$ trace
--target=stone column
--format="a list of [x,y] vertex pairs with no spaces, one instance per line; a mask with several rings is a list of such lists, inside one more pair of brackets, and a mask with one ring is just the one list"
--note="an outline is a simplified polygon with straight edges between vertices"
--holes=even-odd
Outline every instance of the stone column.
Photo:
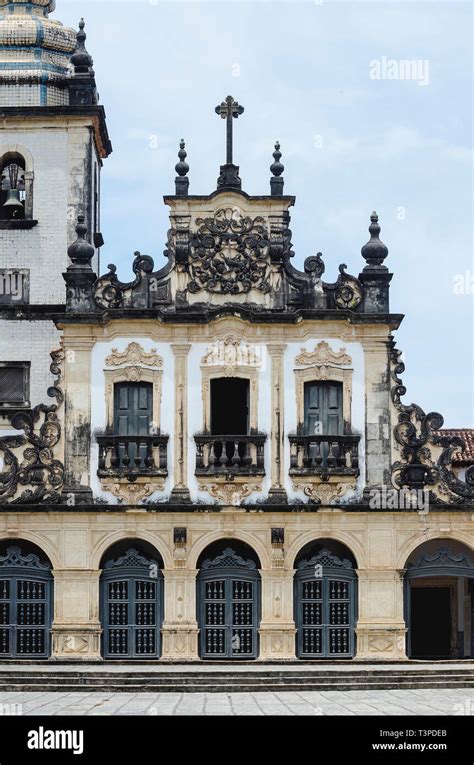
[[90,335],[89,327],[83,327],[83,334],[70,334],[66,326],[64,341],[65,359],[63,388],[65,392],[65,485],[63,491],[63,501],[67,504],[74,505],[91,503],[93,498],[90,485],[91,407],[91,350],[95,341]]
[[198,625],[196,619],[196,576],[199,570],[179,568],[177,569],[163,569],[165,601],[164,618],[162,629],[162,659],[166,660],[192,661],[198,659]]
[[271,359],[271,405],[272,413],[271,436],[271,486],[269,492],[269,501],[276,504],[287,502],[287,494],[285,489],[284,432],[284,373],[283,356],[287,344],[272,344],[267,346]]
[[383,660],[403,660],[407,658],[405,644],[407,631],[403,615],[403,571],[384,569],[357,570],[358,578],[358,590],[359,612],[356,630],[357,640],[357,649],[356,658],[374,661]]
[[99,618],[99,583],[100,571],[92,569],[88,570],[69,568],[54,570],[54,599],[55,611],[52,629],[52,659],[60,660],[85,661],[102,661],[100,639],[102,630]]
[[270,570],[261,570],[261,599],[262,609],[259,633],[260,637],[260,660],[295,660],[295,637],[296,631],[293,616],[293,584],[294,570],[272,569]]
[[169,502],[177,503],[190,502],[190,496],[187,484],[187,449],[188,427],[188,396],[187,373],[187,359],[191,345],[183,342],[170,344],[174,354],[175,405],[174,450],[174,483]]

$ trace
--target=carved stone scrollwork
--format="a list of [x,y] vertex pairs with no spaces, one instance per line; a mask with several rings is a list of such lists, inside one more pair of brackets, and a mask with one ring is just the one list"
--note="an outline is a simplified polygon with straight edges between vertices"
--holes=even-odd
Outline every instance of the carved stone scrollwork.
[[[398,422],[394,428],[394,436],[401,449],[401,459],[392,464],[392,484],[398,489],[407,486],[411,489],[422,489],[428,486],[434,487],[430,494],[430,501],[443,504],[442,496],[447,498],[446,504],[472,503],[474,499],[474,466],[467,469],[465,482],[458,478],[453,471],[452,466],[453,455],[465,446],[463,439],[457,436],[447,436],[436,433],[443,425],[444,421],[442,415],[436,412],[425,413],[417,404],[404,405],[400,399],[407,393],[400,376],[406,368],[400,358],[401,353],[392,342],[391,356],[392,368],[392,378],[395,383],[391,390],[391,399],[399,413]],[[436,461],[430,447],[441,447],[441,452]]]
[[116,275],[117,267],[111,263],[108,267],[108,273],[98,278],[92,286],[92,291],[95,304],[101,309],[119,308],[129,305],[131,301],[131,295],[128,295],[140,285],[146,274],[150,274],[153,272],[154,262],[152,258],[137,251],[132,265],[133,272],[137,275],[133,281],[126,283],[120,281]]
[[320,341],[313,351],[306,351],[303,347],[300,352],[296,357],[295,362],[296,366],[314,365],[324,365],[347,366],[351,365],[352,361],[351,357],[346,353],[344,347],[339,351],[333,351],[326,341]]
[[209,493],[213,498],[222,502],[227,505],[239,506],[241,501],[253,493],[262,491],[262,485],[260,484],[229,482],[223,482],[221,483],[205,483],[199,484],[199,490]]
[[315,256],[311,256],[305,259],[304,264],[304,273],[312,275],[316,278],[321,278],[325,271],[325,265],[322,258],[322,253],[318,252]]
[[[64,482],[64,464],[54,456],[54,447],[59,443],[61,436],[61,427],[57,412],[65,399],[59,384],[61,380],[61,365],[64,359],[63,349],[51,352],[52,361],[50,371],[58,377],[48,391],[48,396],[56,399],[56,403],[50,406],[42,404],[36,406],[29,412],[19,412],[13,415],[11,423],[16,430],[23,430],[23,435],[0,437],[0,453],[3,458],[3,468],[0,474],[0,503],[21,504],[33,503],[52,504],[59,502]],[[20,486],[30,486],[13,500]],[[20,457],[14,452],[23,446],[27,446]]]
[[302,490],[309,499],[316,504],[328,505],[340,498],[350,490],[355,488],[355,483],[341,483],[320,482],[318,483],[297,484],[293,485],[296,490]]
[[191,279],[188,288],[192,294],[204,290],[212,293],[229,294],[243,294],[255,289],[265,293],[270,291],[269,277],[269,252],[270,244],[264,218],[259,216],[255,218],[243,217],[238,209],[222,208],[211,218],[199,218],[195,221],[199,228],[190,238],[190,256],[188,268]]
[[123,352],[119,352],[116,348],[113,348],[111,353],[106,358],[105,362],[107,366],[119,366],[123,364],[133,365],[133,366],[142,364],[144,365],[163,368],[163,360],[157,353],[156,349],[152,348],[150,352],[146,352],[138,342],[131,342]]
[[354,310],[362,302],[363,296],[363,287],[358,279],[350,275],[345,273],[347,267],[344,263],[339,266],[340,274],[335,286],[335,291],[334,300],[337,308]]

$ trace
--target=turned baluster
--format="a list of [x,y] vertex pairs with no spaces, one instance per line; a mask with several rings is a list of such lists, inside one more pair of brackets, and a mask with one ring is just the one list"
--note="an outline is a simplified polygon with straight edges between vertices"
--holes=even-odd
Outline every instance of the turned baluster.
[[231,458],[232,467],[233,466],[237,468],[240,464],[239,445],[239,440],[238,442],[237,440],[233,442],[233,454]]
[[329,448],[329,449],[327,457],[327,466],[330,467],[335,467],[337,463],[336,458],[334,452],[334,446],[335,446],[334,442],[330,441],[328,442]]

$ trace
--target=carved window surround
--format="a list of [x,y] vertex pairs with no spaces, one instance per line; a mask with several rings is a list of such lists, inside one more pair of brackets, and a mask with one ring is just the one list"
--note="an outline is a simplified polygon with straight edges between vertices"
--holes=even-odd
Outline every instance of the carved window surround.
[[[353,375],[352,360],[343,347],[340,351],[334,351],[326,341],[320,341],[311,352],[302,348],[295,359],[295,381],[297,416],[297,433],[304,434],[304,383],[316,381],[342,382],[343,398],[343,432],[346,437],[352,434],[351,416]],[[327,467],[323,470],[310,468],[300,469],[291,466],[295,461],[295,441],[297,437],[290,438],[292,455],[290,462],[290,473],[293,477],[294,490],[302,490],[309,500],[318,504],[326,505],[336,501],[355,488],[354,477],[359,475],[357,449],[354,455],[351,447],[347,455],[345,450],[340,451],[341,465],[335,461],[334,467]],[[346,457],[346,465],[342,466],[342,454]]]
[[261,361],[253,346],[249,346],[236,336],[228,335],[222,340],[217,341],[209,347],[201,362],[203,413],[203,432],[206,434],[210,433],[211,425],[211,398],[210,394],[211,380],[226,377],[235,377],[249,380],[249,433],[258,433],[258,378]]
[[[152,384],[152,430],[149,435],[160,437],[163,361],[154,348],[146,353],[139,343],[133,342],[121,353],[115,347],[105,360],[106,367],[118,367],[114,369],[104,368],[106,413],[106,433],[112,436],[114,432],[114,389],[117,382],[146,382]],[[159,451],[153,448],[154,466],[149,469],[145,469],[139,474],[131,469],[129,475],[113,475],[114,471],[107,469],[98,471],[104,489],[111,492],[120,499],[128,504],[133,504],[142,501],[158,490],[163,490],[167,472],[166,443],[160,445]]]
[[[204,436],[209,435],[211,430],[211,380],[226,377],[234,377],[249,380],[249,434],[253,434],[255,438],[249,435],[249,452],[251,465],[247,468],[229,466],[229,470],[209,470],[205,467],[197,468],[196,473],[199,477],[199,490],[208,492],[217,501],[229,506],[238,506],[244,499],[254,492],[262,490],[261,478],[265,475],[263,460],[263,442],[266,438],[258,436],[258,387],[261,359],[254,345],[247,344],[237,335],[229,334],[209,345],[201,361],[203,416],[203,437],[199,441],[206,440]],[[197,443],[197,463],[201,464],[200,450],[204,447]],[[260,452],[255,444],[260,437]],[[201,465],[207,464],[207,458]]]
[[158,435],[160,428],[160,417],[162,389],[162,381],[163,361],[154,348],[150,353],[145,352],[138,343],[130,343],[124,352],[119,352],[115,348],[106,359],[106,366],[120,366],[116,369],[104,369],[105,381],[106,411],[107,420],[106,425],[107,433],[113,434],[114,422],[114,387],[117,382],[147,382],[153,384],[152,411],[153,431]]

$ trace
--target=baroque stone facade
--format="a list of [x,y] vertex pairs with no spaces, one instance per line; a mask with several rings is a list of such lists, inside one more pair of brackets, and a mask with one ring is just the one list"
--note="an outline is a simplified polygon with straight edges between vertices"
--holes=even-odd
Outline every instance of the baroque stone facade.
[[[360,273],[355,277],[341,264],[334,282],[326,281],[322,253],[306,258],[302,272],[293,267],[289,211],[296,199],[285,194],[280,145],[275,146],[268,196],[252,196],[244,191],[229,141],[216,189],[207,195],[190,195],[184,141],[180,142],[174,195],[164,197],[171,213],[163,267],[156,269],[152,257],[134,252],[131,282],[119,281],[114,264],[99,274],[99,168],[111,149],[81,22],[61,84],[64,104],[24,104],[20,85],[17,103],[2,107],[2,155],[28,173],[30,199],[18,219],[0,221],[1,267],[7,272],[22,269],[30,280],[21,305],[5,292],[0,307],[2,338],[0,361],[0,595],[23,581],[32,617],[25,630],[14,618],[0,628],[0,657],[98,661],[102,659],[229,660],[472,658],[474,649],[473,526],[474,466],[457,459],[465,444],[459,434],[442,431],[442,416],[404,403],[403,368],[393,337],[404,316],[389,311],[390,274],[376,213],[372,214]],[[44,166],[48,161],[48,132],[52,127],[62,135],[58,161],[62,202],[52,211],[44,205]],[[444,637],[433,642],[418,616],[432,613],[436,603]],[[231,123],[244,109],[229,96],[216,111]],[[14,1],[4,24],[16,25],[23,3]],[[47,19],[52,3],[41,4]]]

